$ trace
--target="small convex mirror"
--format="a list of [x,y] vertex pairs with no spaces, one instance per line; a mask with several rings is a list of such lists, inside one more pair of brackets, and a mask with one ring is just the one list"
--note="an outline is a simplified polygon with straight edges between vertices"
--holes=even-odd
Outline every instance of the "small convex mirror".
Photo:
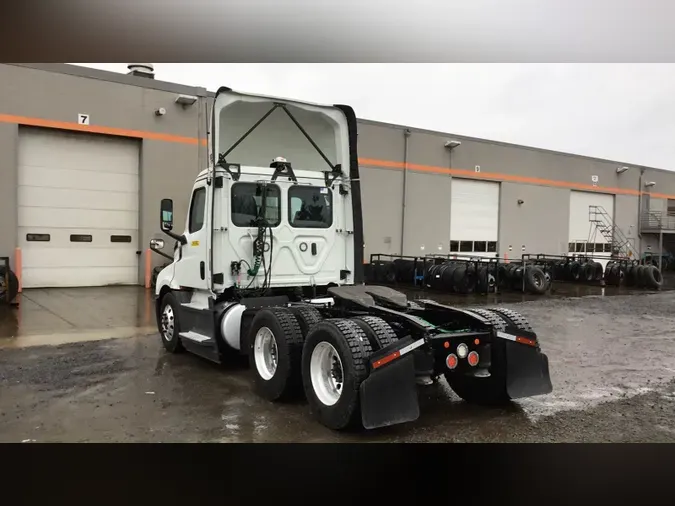
[[161,228],[168,231],[172,230],[173,226],[173,201],[170,199],[162,199],[161,204]]
[[154,238],[150,240],[150,249],[155,250],[159,250],[163,249],[165,244],[164,241],[165,240]]

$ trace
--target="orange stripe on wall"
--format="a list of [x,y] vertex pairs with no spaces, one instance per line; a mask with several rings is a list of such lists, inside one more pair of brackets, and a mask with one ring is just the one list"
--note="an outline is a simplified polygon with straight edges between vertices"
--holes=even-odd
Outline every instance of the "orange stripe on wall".
[[[67,122],[3,114],[0,114],[0,122],[11,123],[30,126],[96,133],[117,136],[155,140],[195,145],[200,144],[197,138],[154,132],[126,129],[96,125],[82,125],[75,122]],[[202,140],[201,144],[206,145],[206,140]]]
[[[587,184],[539,178],[497,173],[477,173],[471,170],[442,167],[409,163],[367,158],[359,158],[359,165],[382,168],[401,169],[406,168],[413,171],[481,179],[573,189],[615,194],[636,196],[640,195],[640,190],[631,189],[595,186]],[[138,138],[195,145],[207,145],[207,140],[177,135],[94,125],[81,125],[75,122],[67,122],[13,115],[0,114],[0,122],[11,123],[23,125],[95,133],[126,137]],[[655,193],[649,193],[653,198],[666,199],[675,199],[675,195]]]
[[[596,186],[580,183],[506,174],[498,173],[478,172],[468,170],[416,164],[366,158],[359,158],[359,165],[366,166],[384,168],[408,169],[413,171],[448,175],[478,179],[483,179],[534,185],[559,187],[573,189],[625,195],[640,196],[640,190],[632,189]],[[654,193],[649,193],[653,198],[672,199],[673,195]]]

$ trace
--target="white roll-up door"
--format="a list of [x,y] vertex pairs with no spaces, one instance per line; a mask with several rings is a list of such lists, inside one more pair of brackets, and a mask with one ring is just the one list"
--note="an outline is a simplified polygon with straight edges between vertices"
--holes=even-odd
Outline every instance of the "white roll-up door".
[[41,287],[98,286],[113,284],[137,284],[138,280],[139,174],[139,143],[130,139],[48,130],[21,128],[19,137],[18,190],[18,243],[22,250],[23,265],[22,281],[24,288]]
[[496,182],[453,178],[451,186],[451,209],[450,252],[462,255],[491,256],[496,255],[499,229],[499,204],[500,184]]
[[569,229],[569,253],[590,254],[601,257],[611,255],[611,247],[610,243],[590,220],[589,211],[590,206],[598,206],[600,212],[606,213],[605,219],[612,224],[614,220],[614,195],[583,191],[570,191]]

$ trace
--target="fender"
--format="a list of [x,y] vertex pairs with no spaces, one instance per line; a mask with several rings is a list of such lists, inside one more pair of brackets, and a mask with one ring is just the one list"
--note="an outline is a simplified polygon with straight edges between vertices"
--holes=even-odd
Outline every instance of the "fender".
[[155,289],[155,296],[158,297],[164,287],[168,287],[172,290],[179,290],[180,288],[179,284],[175,280],[175,262],[173,262],[160,271],[157,277]]

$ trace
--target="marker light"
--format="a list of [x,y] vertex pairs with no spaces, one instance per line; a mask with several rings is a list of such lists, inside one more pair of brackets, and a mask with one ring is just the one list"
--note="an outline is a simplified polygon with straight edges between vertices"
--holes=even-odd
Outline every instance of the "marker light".
[[456,355],[454,354],[449,354],[446,359],[446,364],[449,369],[452,370],[456,368],[458,364],[458,359]]
[[469,352],[468,347],[465,343],[460,343],[457,348],[457,353],[458,357],[462,359],[466,358]]

